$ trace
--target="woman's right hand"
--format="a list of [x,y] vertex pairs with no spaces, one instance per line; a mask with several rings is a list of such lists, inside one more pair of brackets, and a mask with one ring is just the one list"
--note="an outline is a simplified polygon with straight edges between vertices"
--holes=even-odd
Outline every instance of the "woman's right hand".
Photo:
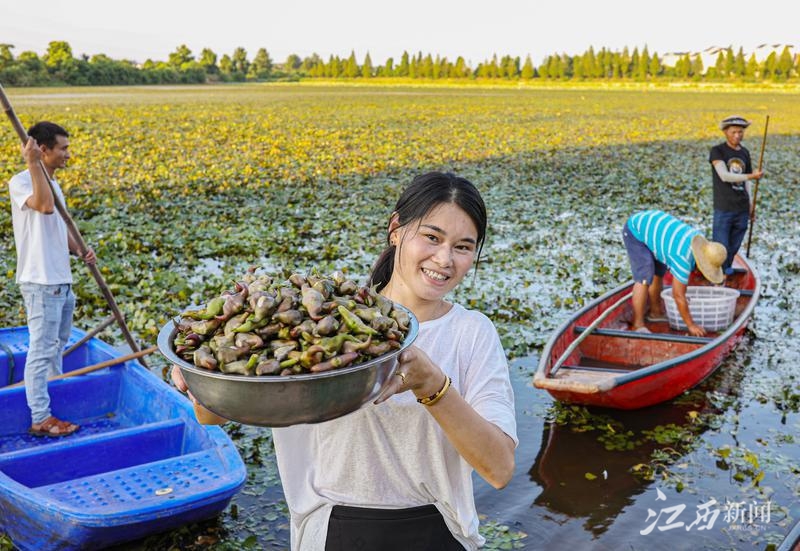
[[182,392],[186,392],[193,404],[196,418],[202,425],[221,425],[227,423],[228,419],[220,416],[209,410],[199,403],[192,394],[188,392],[188,388],[179,366],[173,365],[170,376],[176,388]]
[[182,392],[187,392],[188,388],[185,382],[185,380],[180,370],[179,366],[173,364],[170,374],[171,379],[173,383],[178,390]]

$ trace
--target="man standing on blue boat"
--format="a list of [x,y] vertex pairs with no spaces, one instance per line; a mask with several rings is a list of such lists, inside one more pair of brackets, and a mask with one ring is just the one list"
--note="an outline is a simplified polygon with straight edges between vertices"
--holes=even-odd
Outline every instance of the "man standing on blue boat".
[[661,293],[664,275],[668,269],[672,272],[673,279],[672,292],[677,308],[691,335],[704,336],[707,330],[695,323],[689,310],[686,293],[691,272],[697,267],[706,279],[715,284],[721,284],[724,279],[721,267],[727,256],[726,248],[720,243],[709,241],[691,226],[662,211],[650,210],[633,214],[627,221],[623,229],[623,238],[629,258],[634,280],[632,304],[633,312],[632,331],[649,332],[645,325],[647,305],[649,297],[649,321],[667,321],[661,306]]
[[[44,120],[28,129],[29,140],[21,149],[28,169],[15,175],[9,182],[13,226],[17,255],[16,281],[20,288],[25,304],[30,341],[24,376],[27,402],[31,412],[31,433],[40,436],[60,437],[74,433],[79,426],[59,419],[51,414],[47,378],[62,373],[62,351],[70,335],[75,299],[72,289],[72,278],[69,255],[78,253],[78,245],[68,233],[65,222],[55,210],[56,197],[64,205],[64,198],[60,186],[54,178],[55,171],[65,167],[70,156],[68,133],[61,126]],[[86,263],[95,263],[94,250],[89,249],[83,259]]]

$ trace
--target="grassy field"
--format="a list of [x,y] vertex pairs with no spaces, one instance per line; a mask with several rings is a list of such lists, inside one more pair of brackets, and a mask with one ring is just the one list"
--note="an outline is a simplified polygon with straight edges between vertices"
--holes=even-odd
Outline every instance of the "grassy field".
[[[757,336],[750,357],[738,358],[745,382],[737,403],[753,404],[770,411],[774,440],[751,446],[770,482],[784,501],[799,491],[779,476],[798,455],[797,444],[786,440],[797,427],[800,389],[794,366],[800,353],[796,342],[800,263],[797,153],[800,149],[800,93],[796,90],[668,88],[528,88],[341,86],[290,84],[176,87],[21,89],[6,90],[24,125],[45,118],[70,129],[73,159],[59,175],[69,206],[134,332],[145,343],[154,343],[157,330],[186,305],[206,301],[252,264],[274,273],[337,268],[363,279],[382,246],[389,213],[402,187],[416,174],[437,168],[465,175],[481,189],[490,212],[488,241],[476,278],[468,278],[453,298],[492,317],[511,358],[535,357],[554,328],[580,304],[629,279],[627,260],[619,233],[625,218],[635,210],[654,207],[669,211],[710,233],[712,193],[708,149],[723,139],[717,121],[736,112],[754,121],[744,141],[757,160],[766,114],[771,118],[752,252],[766,284],[751,335]],[[0,321],[4,326],[25,324],[22,303],[13,281],[15,261],[8,194],[0,194],[0,278]],[[268,437],[232,426],[242,454],[253,468],[244,496],[258,496],[277,483]],[[230,541],[246,542],[253,533],[261,546],[271,545],[263,529],[285,515],[279,495],[275,502],[252,509],[221,521]],[[108,315],[102,298],[88,272],[76,265],[77,325],[89,329]],[[706,457],[676,479],[674,470],[649,470],[669,484],[700,485],[714,465],[714,450],[697,446]],[[8,124],[0,138],[0,180],[24,169],[15,135]],[[519,423],[541,423],[551,405],[543,397]],[[753,480],[756,474],[731,483],[748,496],[762,490]],[[717,410],[707,421],[715,434],[727,418]],[[776,534],[755,534],[746,543],[762,546]],[[795,505],[781,509],[783,521],[800,514]],[[107,338],[121,345],[120,333],[108,329]],[[502,525],[489,541],[504,541]],[[509,519],[489,518],[491,526]]]

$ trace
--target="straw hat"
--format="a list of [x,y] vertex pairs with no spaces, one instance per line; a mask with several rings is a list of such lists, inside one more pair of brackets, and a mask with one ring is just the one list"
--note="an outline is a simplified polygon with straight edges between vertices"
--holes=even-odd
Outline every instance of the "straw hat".
[[697,234],[692,239],[691,244],[692,252],[698,268],[706,279],[715,284],[721,284],[724,278],[723,272],[721,267],[727,256],[727,251],[724,245],[717,242],[709,241],[701,235]]
[[721,121],[720,125],[720,129],[724,131],[728,126],[738,126],[744,128],[748,127],[751,123],[743,117],[737,115],[733,115],[725,118]]

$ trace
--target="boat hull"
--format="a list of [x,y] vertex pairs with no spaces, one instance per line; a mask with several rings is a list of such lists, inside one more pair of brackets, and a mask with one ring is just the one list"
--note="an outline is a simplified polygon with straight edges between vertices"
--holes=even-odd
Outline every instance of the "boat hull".
[[693,358],[652,371],[650,375],[639,377],[633,381],[620,381],[612,388],[595,392],[585,392],[575,389],[559,390],[555,388],[547,388],[548,392],[558,401],[585,405],[619,409],[638,409],[670,400],[699,384],[714,373],[722,361],[743,337],[744,328],[736,337]]
[[[730,284],[739,290],[734,320],[725,330],[705,337],[693,337],[684,332],[672,330],[665,321],[649,323],[652,334],[634,333],[626,327],[633,312],[629,301],[622,300],[632,290],[632,283],[624,285],[595,300],[566,321],[553,335],[544,349],[534,380],[534,386],[547,390],[555,399],[563,402],[619,409],[638,409],[670,400],[697,385],[714,373],[725,358],[742,340],[760,292],[760,282],[756,273],[745,259],[736,256],[737,275]],[[577,339],[606,312],[612,312],[582,340]],[[695,278],[690,284],[702,284],[701,278]],[[665,277],[665,285],[671,284],[669,277]]]

